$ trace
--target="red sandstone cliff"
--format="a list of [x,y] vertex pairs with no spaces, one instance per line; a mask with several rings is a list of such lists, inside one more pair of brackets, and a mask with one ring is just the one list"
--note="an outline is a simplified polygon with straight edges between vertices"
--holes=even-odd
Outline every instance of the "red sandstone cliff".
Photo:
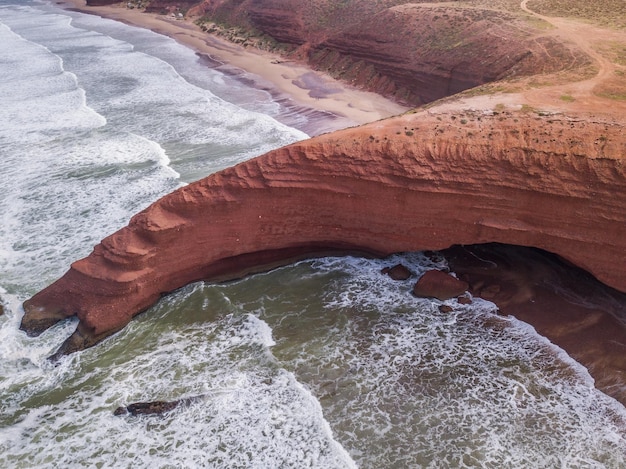
[[61,354],[89,346],[125,326],[136,314],[153,304],[160,296],[193,281],[229,279],[303,257],[334,252],[356,251],[384,255],[395,252],[445,248],[455,244],[498,242],[543,248],[585,269],[610,286],[626,292],[626,172],[623,165],[626,152],[626,137],[622,126],[554,116],[473,113],[430,115],[426,111],[322,136],[285,147],[213,175],[170,194],[135,216],[126,227],[102,241],[87,258],[77,261],[62,278],[26,302],[22,329],[35,334],[66,316],[77,315],[80,321],[77,331],[62,347]]

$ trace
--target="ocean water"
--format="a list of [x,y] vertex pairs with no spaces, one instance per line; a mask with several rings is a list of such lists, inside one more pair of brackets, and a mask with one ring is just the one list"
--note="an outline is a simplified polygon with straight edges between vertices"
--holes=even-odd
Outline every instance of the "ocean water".
[[[246,86],[246,81],[206,66],[194,53],[157,34],[91,16],[64,11],[44,3],[0,0],[0,293],[6,312],[0,318],[0,468],[30,467],[397,468],[618,468],[626,466],[626,409],[596,389],[588,372],[522,322],[496,315],[493,303],[477,300],[444,315],[438,308],[441,302],[414,298],[409,293],[415,279],[397,283],[380,274],[381,268],[403,262],[416,274],[443,263],[416,253],[399,254],[387,259],[327,258],[303,262],[227,284],[195,283],[166,297],[121,332],[90,349],[65,358],[55,366],[46,359],[74,329],[76,322],[61,323],[37,338],[29,338],[19,331],[22,301],[63,274],[71,262],[88,254],[100,239],[125,225],[133,214],[161,196],[190,181],[274,148],[306,137],[307,113],[298,114],[270,93]],[[114,409],[132,402],[191,398],[195,401],[162,416],[113,416]]]

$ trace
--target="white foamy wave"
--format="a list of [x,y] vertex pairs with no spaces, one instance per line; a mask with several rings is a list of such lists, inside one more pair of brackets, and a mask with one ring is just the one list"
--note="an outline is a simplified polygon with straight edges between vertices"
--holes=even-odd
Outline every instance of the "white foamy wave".
[[0,141],[39,141],[52,138],[48,132],[65,128],[95,128],[105,124],[107,120],[86,105],[84,90],[78,86],[76,76],[63,70],[61,59],[42,46],[31,42],[16,34],[4,24],[0,24],[0,40],[4,46],[0,50],[0,62],[6,65],[0,68],[0,98],[3,104],[2,126],[0,126]]
[[[355,278],[354,282],[344,285],[344,278],[337,280],[343,286],[337,294],[325,304],[327,308],[336,308],[347,307],[357,302],[362,305],[368,305],[372,307],[392,307],[397,305],[397,296],[407,294],[412,288],[416,280],[426,271],[432,269],[441,269],[446,267],[444,258],[432,259],[420,252],[415,253],[397,254],[386,258],[382,264],[377,260],[362,258],[327,258],[316,261],[316,265],[323,271],[341,271]],[[381,270],[385,267],[391,267],[400,263],[407,267],[413,274],[411,278],[403,282],[394,281],[389,276],[381,275]],[[393,291],[394,295],[389,295],[388,291]]]
[[[170,166],[182,176],[183,180],[190,181],[276,148],[308,137],[304,133],[281,124],[269,116],[245,109],[219,98],[203,86],[209,86],[216,71],[197,66],[197,58],[180,53],[176,62],[181,70],[194,69],[194,85],[184,78],[175,68],[160,57],[170,58],[175,52],[152,55],[148,53],[156,48],[153,42],[180,52],[180,46],[171,44],[171,40],[143,31],[136,38],[122,31],[136,31],[128,26],[69,13],[72,17],[48,12],[44,28],[30,25],[41,16],[41,11],[24,9],[18,17],[2,18],[28,39],[44,46],[62,59],[64,68],[79,77],[80,84],[86,91],[89,106],[106,117],[107,127],[118,132],[130,132],[157,143],[166,149],[171,160]],[[88,27],[98,21],[103,26],[99,29],[115,36],[124,37],[146,44],[138,51],[133,45],[108,35],[76,27],[74,23]]]
[[519,320],[512,316],[506,317],[514,327],[515,333],[522,337],[527,336],[533,337],[536,342],[552,350],[558,360],[569,367],[577,376],[578,379],[580,379],[581,385],[587,386],[591,389],[594,387],[595,381],[586,368],[571,357],[562,349],[551,342],[545,337],[538,334],[534,327],[529,324]]
[[[444,301],[415,298],[410,292],[421,271],[441,265],[418,253],[382,260],[343,258],[321,259],[297,266],[306,273],[289,269],[288,290],[301,291],[315,284],[322,299],[302,298],[294,309],[296,299],[288,292],[263,297],[261,318],[271,326],[276,343],[271,352],[308,387],[319,400],[337,439],[358,464],[370,467],[560,467],[563,461],[567,467],[621,467],[626,461],[626,413],[620,404],[593,388],[589,375],[561,351],[519,321],[497,316],[495,304],[475,298],[472,305],[461,305],[455,300]],[[396,282],[380,274],[381,268],[401,262],[417,275],[406,281]],[[276,283],[286,288],[282,270],[264,278],[264,287]],[[455,308],[450,314],[439,311],[439,306],[444,303]],[[313,272],[306,272],[305,265],[312,265]]]
[[[190,84],[181,77],[172,66],[151,56],[131,50],[132,59],[119,54],[102,56],[100,60],[106,62],[104,78],[99,72],[98,80],[90,91],[94,104],[108,118],[109,124],[171,146],[181,143],[188,146],[198,146],[194,164],[202,164],[204,160],[210,159],[213,165],[217,155],[223,166],[231,165],[296,140],[306,138],[305,134],[281,125],[268,116],[244,110],[222,100],[208,91]],[[111,83],[128,81],[129,85],[125,93],[108,96],[100,86],[100,80]],[[131,81],[124,76],[129,73],[126,63],[131,60],[133,64],[132,72],[135,82],[130,86]]]
[[259,344],[263,346],[268,348],[273,346],[276,344],[272,336],[272,331],[268,324],[264,321],[260,319],[255,315],[249,314],[247,318],[248,330],[248,335],[254,339],[254,340],[258,340]]
[[4,280],[16,288],[20,284],[32,293],[34,287],[40,288],[62,274],[67,267],[67,262],[84,256],[105,236],[124,226],[132,215],[159,197],[179,186],[176,173],[164,165],[166,156],[158,145],[143,138],[127,134],[114,135],[97,131],[64,133],[57,136],[57,142],[43,147],[39,145],[23,145],[10,154],[6,163],[0,170],[4,177],[0,183],[0,191],[6,195],[0,203],[6,223],[0,226],[0,250],[3,254],[0,262],[6,274]]
[[152,141],[138,135],[132,135],[132,136],[144,141],[148,147],[153,151],[149,152],[156,157],[155,160],[158,164],[169,171],[172,177],[176,178],[180,178],[180,174],[176,171],[170,166],[171,161],[164,148],[160,146],[157,142]]
[[[39,371],[40,375],[53,374],[55,378],[31,380],[25,384],[20,399],[8,406],[7,413],[22,415],[12,432],[0,430],[0,464],[51,467],[102,463],[118,467],[157,467],[165,465],[191,467],[301,467],[338,468],[355,467],[349,456],[334,440],[317,401],[287,372],[278,366],[268,350],[267,325],[250,315],[221,314],[211,323],[179,322],[172,316],[185,313],[179,302],[171,298],[152,312],[156,318],[133,323],[122,333],[97,348],[63,360],[61,366],[74,371],[70,373],[53,368]],[[182,398],[193,398],[189,404],[161,417],[113,416],[115,407],[137,401],[176,400]],[[177,294],[194,303],[195,297],[204,297],[207,288],[196,284]],[[142,337],[139,347],[128,346],[137,343],[137,335],[150,334],[147,322],[154,335]],[[28,410],[18,408],[18,401],[32,401]],[[171,304],[176,304],[179,311],[171,312]],[[45,395],[45,403],[36,404]]]
[[196,52],[167,37],[149,30],[138,30],[115,21],[104,20],[87,15],[73,17],[73,24],[91,29],[124,41],[132,42],[136,50],[161,59],[175,67],[178,73],[182,75],[186,81],[205,90],[209,90],[217,96],[242,108],[274,117],[283,122],[288,122],[293,126],[305,126],[310,118],[284,105],[288,98],[279,98],[279,102],[265,89],[271,89],[272,85],[264,82],[260,77],[248,78],[247,74],[240,70],[226,66],[226,75],[221,71],[225,67],[209,68],[217,65],[212,58],[208,66],[206,58],[199,58]]

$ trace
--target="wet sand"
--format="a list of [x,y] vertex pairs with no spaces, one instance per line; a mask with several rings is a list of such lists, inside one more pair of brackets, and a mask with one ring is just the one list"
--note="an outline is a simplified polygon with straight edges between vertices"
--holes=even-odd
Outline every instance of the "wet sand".
[[473,294],[495,303],[503,315],[510,315],[533,326],[538,333],[563,349],[574,359],[585,366],[594,379],[596,387],[626,405],[626,295],[599,282],[587,272],[567,264],[555,255],[536,249],[497,244],[454,247],[443,252],[452,269],[462,279],[467,281]]
[[61,7],[120,21],[130,25],[145,28],[170,37],[196,51],[210,66],[246,80],[252,86],[270,92],[275,99],[295,113],[308,115],[310,122],[308,128],[303,129],[309,136],[371,122],[406,112],[407,108],[374,93],[358,90],[295,61],[288,61],[277,55],[255,49],[245,48],[204,32],[190,20],[178,20],[170,16],[144,13],[136,9],[128,9],[123,3],[107,6],[87,7],[84,0],[65,0],[56,4]]

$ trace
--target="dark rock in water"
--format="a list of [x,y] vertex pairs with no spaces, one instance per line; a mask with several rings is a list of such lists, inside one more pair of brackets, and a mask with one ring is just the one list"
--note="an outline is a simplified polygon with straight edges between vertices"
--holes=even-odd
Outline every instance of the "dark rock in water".
[[174,409],[179,405],[179,401],[174,401],[170,402],[164,401],[155,401],[151,402],[143,402],[133,403],[125,407],[119,407],[114,411],[114,415],[124,415],[129,413],[134,416],[141,415],[160,415]]
[[134,416],[141,415],[161,415],[174,409],[181,405],[187,405],[197,401],[204,396],[196,396],[174,401],[157,401],[132,403],[126,407],[122,406],[117,408],[114,412],[115,416],[130,414]]
[[445,300],[457,297],[465,292],[469,287],[467,283],[456,278],[446,273],[436,270],[429,270],[420,278],[414,287],[413,294],[418,297],[429,298],[436,298],[440,300]]
[[473,303],[471,298],[470,298],[466,296],[461,296],[457,298],[457,302],[460,304],[465,305],[469,305]]
[[112,5],[116,3],[119,3],[119,0],[86,0],[86,6],[105,6]]
[[412,273],[408,268],[401,264],[398,264],[392,267],[385,267],[381,272],[382,274],[386,274],[394,280],[406,280],[411,277]]
[[0,315],[3,315],[4,313],[4,307],[2,303],[0,303]]
[[451,306],[447,305],[440,305],[438,309],[439,309],[439,311],[444,313],[448,313],[453,311],[453,309]]

